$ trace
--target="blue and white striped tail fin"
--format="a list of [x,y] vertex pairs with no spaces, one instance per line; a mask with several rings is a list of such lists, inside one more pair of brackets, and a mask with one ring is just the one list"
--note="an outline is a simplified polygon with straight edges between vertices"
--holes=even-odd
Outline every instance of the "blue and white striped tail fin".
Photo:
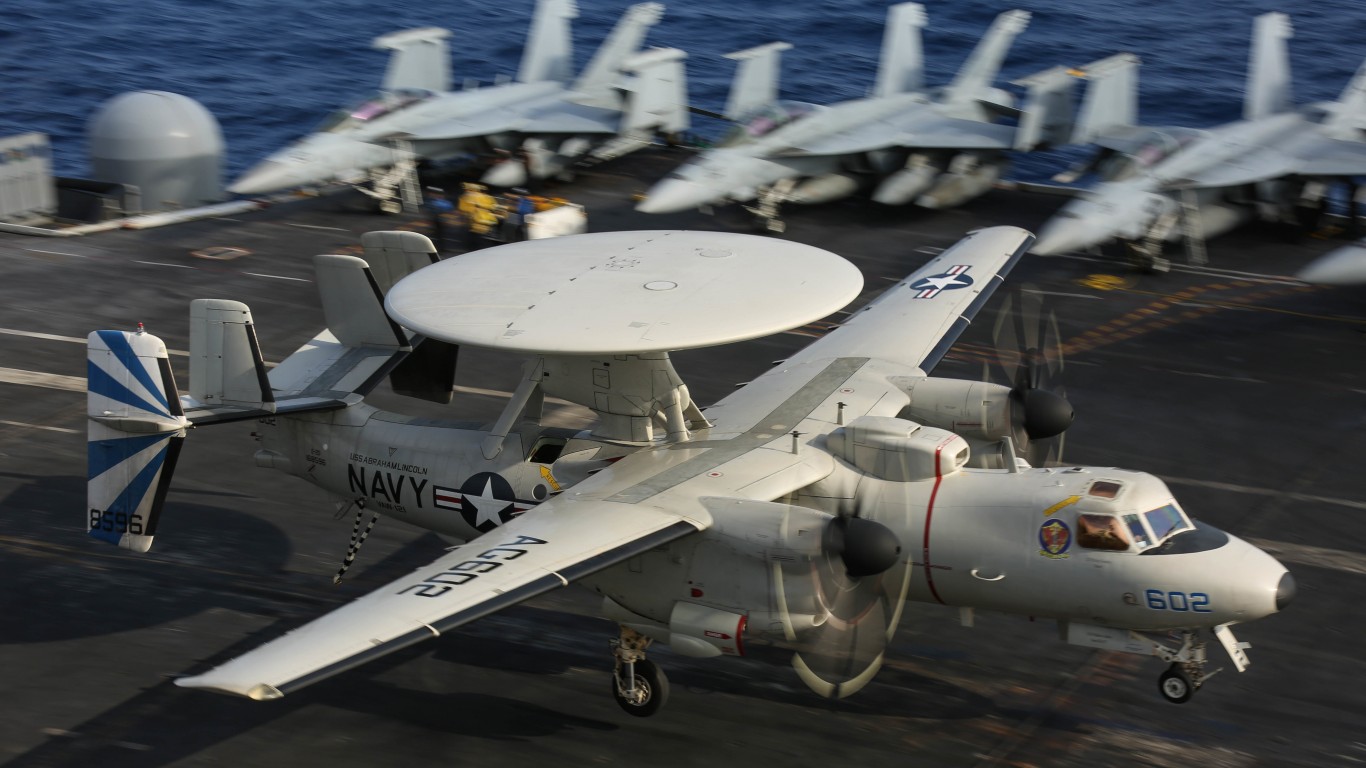
[[135,333],[104,330],[88,335],[88,531],[93,537],[142,553],[150,548],[185,431],[190,425],[182,410],[164,343],[158,337],[140,331]]

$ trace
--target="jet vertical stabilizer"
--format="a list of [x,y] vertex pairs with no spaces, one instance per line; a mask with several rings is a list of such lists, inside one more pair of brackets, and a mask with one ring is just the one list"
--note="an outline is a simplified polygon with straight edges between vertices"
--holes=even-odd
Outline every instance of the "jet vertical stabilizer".
[[1017,151],[1029,151],[1044,145],[1053,146],[1065,144],[1069,141],[1075,122],[1074,93],[1079,72],[1062,66],[1057,66],[1018,80],[1014,84],[1027,89],[1026,101],[1021,111],[1014,147]]
[[573,76],[573,50],[571,21],[578,17],[578,8],[575,0],[538,0],[534,17],[524,50],[517,78],[519,82],[559,81],[568,82]]
[[1366,61],[1360,67],[1339,98],[1334,112],[1325,122],[1325,131],[1330,137],[1345,140],[1361,140],[1361,131],[1366,131]]
[[449,30],[433,27],[426,27],[387,34],[375,39],[373,44],[376,49],[393,50],[381,88],[388,93],[404,89],[420,89],[438,93],[450,90],[452,78],[449,52],[445,41],[450,35]]
[[88,337],[87,355],[88,401],[88,532],[93,537],[141,553],[150,549],[171,477],[189,422],[183,414],[164,342],[157,337],[139,330],[135,333],[107,330],[92,332]]
[[927,25],[927,17],[923,6],[917,3],[906,2],[890,7],[884,33],[880,63],[873,95],[878,98],[923,90],[923,49],[920,30]]
[[663,4],[656,2],[634,4],[629,8],[597,51],[572,88],[582,94],[576,101],[587,106],[617,109],[620,105],[620,94],[614,89],[625,61],[639,50],[650,27],[659,22],[664,11]]
[[777,100],[781,53],[792,48],[792,44],[785,42],[773,42],[727,54],[724,57],[739,62],[724,113],[728,119],[737,120],[762,107],[772,104]]
[[684,65],[687,55],[684,51],[672,48],[658,48],[632,56],[623,64],[623,69],[633,75],[624,87],[630,94],[622,132],[644,138],[658,132],[668,134],[688,130],[689,121],[686,74]]
[[1107,132],[1137,124],[1137,86],[1139,58],[1131,53],[1121,53],[1092,63],[1083,68],[1088,83],[1070,143],[1088,144]]
[[1002,63],[1016,36],[1026,28],[1031,17],[1027,11],[1013,10],[999,15],[946,90],[944,102],[950,104],[965,104],[990,96],[992,82],[996,79]]
[[1293,36],[1293,30],[1289,18],[1286,14],[1275,12],[1260,15],[1255,19],[1253,42],[1250,53],[1244,119],[1253,120],[1288,111],[1292,108],[1291,78],[1286,40]]

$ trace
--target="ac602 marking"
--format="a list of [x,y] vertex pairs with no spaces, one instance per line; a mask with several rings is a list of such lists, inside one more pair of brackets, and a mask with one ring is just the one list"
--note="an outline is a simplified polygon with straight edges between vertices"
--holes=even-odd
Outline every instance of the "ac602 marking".
[[528,550],[520,548],[524,546],[546,544],[545,540],[527,536],[518,536],[514,541],[503,544],[480,553],[467,560],[459,562],[432,576],[426,578],[420,583],[411,585],[400,590],[399,594],[411,593],[425,597],[439,597],[449,591],[455,586],[466,584],[502,566],[504,562],[514,560],[526,554]]
[[1213,612],[1210,606],[1210,599],[1207,593],[1199,592],[1186,593],[1179,591],[1164,592],[1156,589],[1150,589],[1145,592],[1148,608],[1156,610],[1168,610],[1182,612],[1188,611],[1197,612]]

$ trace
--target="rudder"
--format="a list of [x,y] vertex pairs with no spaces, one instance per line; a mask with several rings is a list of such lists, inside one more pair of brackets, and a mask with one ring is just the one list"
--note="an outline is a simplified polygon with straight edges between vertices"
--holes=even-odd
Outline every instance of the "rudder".
[[87,532],[95,538],[141,553],[150,549],[188,421],[184,415],[163,341],[140,330],[134,333],[107,330],[92,332],[87,338],[88,494]]

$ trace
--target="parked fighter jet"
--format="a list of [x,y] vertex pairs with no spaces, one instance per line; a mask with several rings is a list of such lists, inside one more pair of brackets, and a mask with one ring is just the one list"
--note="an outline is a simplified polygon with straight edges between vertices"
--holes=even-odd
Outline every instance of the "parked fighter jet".
[[[672,365],[668,352],[760,337],[825,317],[862,292],[859,270],[832,253],[798,243],[716,232],[613,232],[511,244],[437,263],[430,241],[415,233],[371,233],[363,238],[364,258],[328,254],[315,259],[328,328],[269,372],[264,368],[247,305],[219,299],[192,302],[189,395],[179,398],[163,342],[146,332],[97,331],[89,335],[89,532],[95,537],[143,552],[152,544],[178,449],[189,426],[260,417],[258,464],[294,474],[362,514],[386,515],[468,541],[408,575],[265,646],[176,684],[270,700],[545,592],[579,581],[604,596],[603,614],[619,623],[612,694],[631,715],[652,715],[668,697],[667,679],[644,653],[653,640],[689,656],[743,655],[748,641],[763,640],[798,650],[792,661],[801,679],[823,697],[850,696],[875,676],[907,599],[1056,619],[1067,642],[1157,656],[1169,664],[1159,687],[1168,700],[1184,701],[1209,678],[1202,632],[1211,631],[1241,671],[1248,659],[1229,627],[1281,610],[1294,594],[1294,580],[1278,562],[1252,545],[1188,517],[1161,479],[1115,468],[1035,467],[1026,461],[1071,424],[1071,407],[1047,384],[1061,363],[1057,325],[1029,312],[997,324],[1000,357],[1012,386],[927,376],[1033,242],[1023,229],[978,230],[903,280],[821,339],[704,411]],[[530,358],[506,410],[490,429],[380,412],[361,398],[388,375],[398,391],[450,399],[455,346],[465,343],[523,353]],[[539,420],[544,397],[559,397],[592,409],[599,418],[591,430],[548,429]]]
[[377,47],[394,51],[379,95],[334,115],[314,133],[271,156],[247,172],[228,189],[237,194],[254,194],[339,180],[358,181],[370,174],[382,188],[381,199],[389,199],[403,174],[382,172],[397,166],[401,171],[416,158],[440,159],[497,149],[518,154],[518,161],[495,166],[486,182],[510,186],[561,173],[574,162],[589,156],[614,157],[648,144],[656,132],[672,133],[686,129],[688,122],[683,52],[672,49],[637,52],[646,33],[662,16],[663,5],[651,2],[632,5],[578,78],[572,79],[572,46],[570,20],[578,14],[574,0],[540,0],[516,81],[452,93],[446,29],[426,28],[386,35],[374,41]]
[[[778,57],[789,45],[779,42],[729,55],[740,63],[724,115],[738,123],[720,143],[654,186],[637,208],[642,212],[665,213],[732,200],[748,201],[773,190],[778,201],[817,203],[834,200],[876,183],[872,199],[885,204],[916,203],[926,208],[957,206],[990,190],[1007,163],[1006,152],[1055,141],[1070,132],[1072,79],[1060,67],[1030,79],[1031,98],[1023,113],[1014,108],[1011,95],[991,85],[1015,36],[1025,29],[1030,15],[1020,10],[1000,14],[950,85],[930,91],[923,86],[920,30],[927,23],[924,8],[917,3],[901,3],[889,9],[876,85],[871,96],[827,106],[776,100]],[[1020,117],[1022,128],[995,122],[1005,116]]]
[[[1256,18],[1243,120],[1209,129],[1134,127],[1131,112],[1118,119],[1105,104],[1084,105],[1078,124],[1079,140],[1093,139],[1102,149],[1091,167],[1101,182],[1074,200],[1041,229],[1035,253],[1054,254],[1100,245],[1115,239],[1126,241],[1142,264],[1161,269],[1168,263],[1161,255],[1163,242],[1185,238],[1193,261],[1204,261],[1204,241],[1255,217],[1312,225],[1320,212],[1327,187],[1366,173],[1366,64],[1358,72],[1337,101],[1293,108],[1286,41],[1291,35],[1291,24],[1285,14],[1267,13]],[[1091,117],[1109,123],[1103,130],[1086,124],[1088,110]],[[1355,208],[1355,190],[1348,195]]]

